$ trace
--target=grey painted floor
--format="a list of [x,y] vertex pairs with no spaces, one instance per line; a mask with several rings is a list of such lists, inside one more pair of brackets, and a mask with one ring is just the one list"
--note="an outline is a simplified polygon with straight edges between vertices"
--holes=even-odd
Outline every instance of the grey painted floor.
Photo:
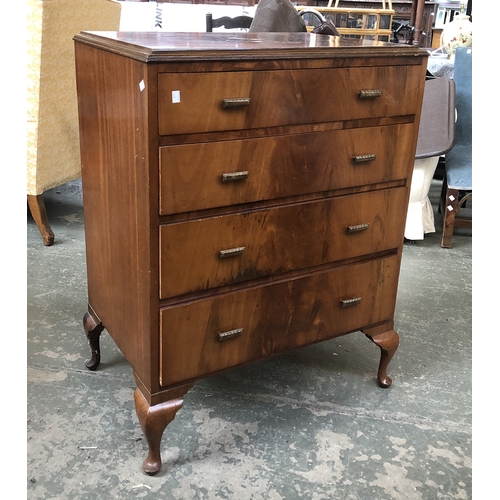
[[[184,405],[165,432],[162,442],[163,470],[151,478],[140,471],[147,448],[134,408],[133,395],[135,385],[131,370],[105,330],[101,343],[103,359],[97,372],[89,372],[83,364],[90,354],[81,323],[86,309],[86,278],[81,186],[77,180],[46,193],[47,210],[57,239],[53,247],[44,247],[37,229],[28,213],[27,236],[28,277],[27,302],[27,418],[27,499],[116,499],[134,498],[272,500],[286,499],[331,500],[472,499],[471,361],[472,301],[472,231],[458,230],[450,250],[440,248],[441,217],[436,213],[436,234],[428,234],[423,241],[405,242],[395,325],[402,342],[389,367],[394,383],[390,389],[380,389],[375,381],[380,351],[359,332],[200,381],[186,396]],[[435,208],[440,183],[433,180],[431,199]]]

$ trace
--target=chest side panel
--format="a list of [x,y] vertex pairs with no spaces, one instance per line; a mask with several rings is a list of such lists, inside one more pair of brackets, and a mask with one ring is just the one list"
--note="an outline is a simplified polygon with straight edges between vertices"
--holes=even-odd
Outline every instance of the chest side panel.
[[158,340],[156,333],[158,326],[157,312],[158,266],[157,241],[158,236],[157,169],[157,148],[150,148],[148,99],[146,91],[141,91],[139,84],[148,80],[146,65],[142,63],[84,45],[75,44],[80,128],[88,290],[90,308],[96,314],[136,372],[149,384],[156,379]]

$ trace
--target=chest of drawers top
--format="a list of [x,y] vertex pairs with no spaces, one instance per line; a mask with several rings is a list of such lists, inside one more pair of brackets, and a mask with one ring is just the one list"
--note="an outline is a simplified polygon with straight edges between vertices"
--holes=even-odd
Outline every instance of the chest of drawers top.
[[[427,56],[427,52],[414,46],[393,44],[384,42],[301,33],[246,33],[242,32],[216,33],[166,32],[99,32],[85,31],[74,36],[75,41],[89,45],[145,62],[200,61],[229,60],[249,61],[259,59],[276,60],[306,58],[330,58],[357,57],[370,58],[376,56],[386,57]],[[364,64],[360,59],[356,64]]]

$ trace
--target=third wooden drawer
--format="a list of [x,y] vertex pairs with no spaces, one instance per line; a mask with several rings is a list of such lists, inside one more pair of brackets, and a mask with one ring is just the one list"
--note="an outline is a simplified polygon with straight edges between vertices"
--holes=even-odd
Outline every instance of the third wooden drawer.
[[160,298],[164,299],[188,293],[301,269],[305,269],[332,262],[396,248],[402,243],[405,212],[399,208],[405,206],[407,194],[405,186],[352,195],[342,196],[254,211],[162,225],[160,229]]

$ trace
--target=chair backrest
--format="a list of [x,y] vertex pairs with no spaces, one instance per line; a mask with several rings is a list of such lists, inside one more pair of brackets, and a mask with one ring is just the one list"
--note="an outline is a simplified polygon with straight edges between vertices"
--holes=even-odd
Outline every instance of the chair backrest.
[[457,111],[456,131],[455,144],[472,144],[472,47],[458,47],[455,52],[454,73],[453,79],[456,87],[456,102],[455,106]]
[[251,24],[253,19],[252,17],[243,15],[234,17],[223,16],[214,20],[212,13],[206,13],[206,32],[212,32],[214,28],[224,27],[226,29],[233,29],[238,28],[245,29],[249,28]]
[[416,159],[420,159],[439,156],[448,152],[453,148],[455,140],[455,114],[456,96],[455,84],[452,79],[444,77],[426,79],[425,85],[419,129],[416,154]]
[[307,30],[305,23],[295,7],[290,0],[259,0],[249,32],[306,32]]

